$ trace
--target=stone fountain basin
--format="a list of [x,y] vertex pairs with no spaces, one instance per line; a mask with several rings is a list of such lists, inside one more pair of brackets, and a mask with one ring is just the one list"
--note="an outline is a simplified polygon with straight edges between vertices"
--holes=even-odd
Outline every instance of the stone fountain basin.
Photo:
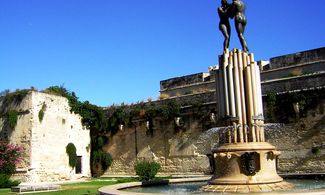
[[[100,195],[165,195],[165,193],[146,193],[134,192],[126,191],[124,190],[128,188],[143,187],[142,182],[133,182],[129,183],[125,183],[108,186],[105,186],[98,189],[98,191]],[[316,190],[302,191],[293,191],[295,192],[281,191],[268,192],[258,193],[253,193],[256,195],[307,195],[305,194],[314,195],[325,195],[325,189],[314,189]],[[187,178],[176,179],[172,179],[168,180],[169,185],[170,184],[188,183],[199,182],[207,182],[212,177],[208,176],[207,177]],[[228,195],[248,194],[250,193],[225,193]],[[204,195],[204,193],[199,193],[196,195]],[[216,193],[219,194],[223,194],[221,193]],[[192,194],[190,195],[194,195],[196,194]]]

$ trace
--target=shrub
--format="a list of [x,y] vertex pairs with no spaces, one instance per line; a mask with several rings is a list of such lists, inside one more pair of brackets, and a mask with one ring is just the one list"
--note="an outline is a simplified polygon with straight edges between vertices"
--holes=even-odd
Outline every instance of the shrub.
[[66,152],[68,155],[69,159],[69,163],[70,167],[74,168],[76,165],[77,161],[77,157],[76,148],[74,144],[73,143],[69,143],[66,147]]
[[15,168],[18,163],[22,160],[22,156],[23,150],[22,148],[13,144],[10,144],[0,143],[0,174],[4,174],[9,176],[9,177],[15,172]]
[[17,180],[10,180],[10,176],[5,174],[0,174],[0,188],[10,188],[10,187],[19,185],[21,183]]
[[10,180],[10,177],[15,171],[17,163],[18,163],[22,160],[21,156],[22,156],[23,149],[21,147],[11,144],[0,143],[0,188],[7,188],[13,186],[19,185],[19,181],[14,181]]
[[105,151],[97,150],[99,151],[94,151],[93,154],[93,162],[96,163],[100,164],[103,171],[106,171],[112,163],[113,160],[111,154],[109,153],[103,152]]
[[103,152],[102,155],[102,157],[101,162],[103,170],[107,170],[112,163],[113,159],[112,161],[112,157],[110,153]]
[[140,161],[142,162],[137,162],[134,168],[136,173],[139,177],[139,180],[142,181],[148,181],[154,179],[157,173],[160,169],[161,167],[159,163],[154,162]]

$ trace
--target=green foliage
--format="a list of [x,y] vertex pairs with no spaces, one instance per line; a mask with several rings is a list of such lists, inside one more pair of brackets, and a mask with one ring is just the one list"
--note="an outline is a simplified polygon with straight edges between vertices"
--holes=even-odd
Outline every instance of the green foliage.
[[105,136],[98,136],[96,142],[95,141],[96,147],[97,149],[101,149],[108,141],[107,137]]
[[71,92],[67,90],[67,89],[62,86],[52,86],[42,91],[45,93],[56,95],[60,96],[65,97],[68,99],[71,110],[69,111],[74,112],[80,114],[80,108],[82,104],[83,103],[79,102],[77,97],[74,92]]
[[106,170],[109,168],[112,163],[113,160],[111,154],[106,152],[102,152],[101,157],[101,164],[103,169]]
[[111,131],[117,129],[119,124],[127,125],[131,125],[132,118],[136,117],[146,119],[151,119],[155,117],[161,117],[167,120],[175,117],[180,115],[181,105],[178,101],[174,100],[164,100],[166,101],[154,102],[150,102],[146,103],[140,102],[134,105],[127,105],[123,104],[119,106],[114,105],[106,109],[107,114],[108,112],[109,123],[109,127]]
[[69,166],[73,168],[76,166],[77,162],[77,157],[76,148],[74,144],[73,143],[69,143],[66,147],[66,153],[68,154],[69,160]]
[[108,153],[101,150],[97,150],[99,151],[93,151],[92,156],[93,163],[95,163],[100,164],[103,171],[105,171],[109,168],[112,163],[113,160],[111,155]]
[[106,136],[93,136],[92,138],[91,164],[92,172],[93,176],[97,176],[96,177],[101,175],[108,169],[111,164],[113,160],[111,155],[108,153],[103,151],[103,146],[108,143],[108,137]]
[[29,90],[16,90],[15,92],[9,93],[7,90],[5,94],[4,92],[5,97],[4,98],[4,104],[9,105],[13,103],[15,104],[19,104],[25,97],[28,94]]
[[20,182],[16,180],[10,180],[10,176],[5,174],[0,174],[0,188],[10,188],[10,187],[19,185]]
[[321,151],[320,152],[320,147],[312,147],[312,150],[311,150],[314,155],[319,155]]
[[123,104],[119,106],[116,106],[114,105],[107,109],[106,111],[108,119],[108,128],[111,133],[114,134],[119,130],[118,126],[122,124],[127,126],[131,124],[131,118],[132,120],[131,113],[131,107],[127,105]]
[[137,162],[134,168],[137,175],[139,176],[139,180],[142,181],[146,181],[153,180],[155,177],[157,173],[160,169],[161,167],[159,163],[154,162],[140,161],[141,162]]
[[107,130],[108,122],[107,118],[104,113],[103,109],[95,105],[90,104],[88,101],[84,101],[86,102],[82,103],[78,106],[79,108],[78,112],[82,117],[82,121],[83,125],[90,129],[90,130],[94,130],[98,132],[103,132]]
[[46,108],[46,104],[44,102],[42,106],[42,107],[39,112],[38,115],[39,121],[42,122],[42,120],[43,120]]
[[158,111],[161,116],[165,119],[171,119],[175,117],[180,115],[181,106],[180,103],[174,100],[164,101],[158,108]]
[[276,103],[276,92],[272,91],[271,91],[267,93],[267,100],[268,106],[273,107],[275,107]]
[[9,125],[10,128],[14,129],[17,123],[18,119],[18,111],[14,110],[11,110],[7,112],[7,121]]
[[49,87],[43,91],[43,92],[55,95],[66,97],[72,95],[64,86],[53,86]]
[[1,107],[0,110],[0,117],[4,117],[5,118],[8,125],[11,129],[14,129],[17,123],[18,117],[19,112],[15,110],[10,110],[8,111],[7,109],[13,106],[19,105],[21,102],[25,97],[28,94],[29,90],[17,90],[14,92],[10,93],[10,91],[9,90],[5,90],[0,96],[4,96],[1,98],[3,102]]

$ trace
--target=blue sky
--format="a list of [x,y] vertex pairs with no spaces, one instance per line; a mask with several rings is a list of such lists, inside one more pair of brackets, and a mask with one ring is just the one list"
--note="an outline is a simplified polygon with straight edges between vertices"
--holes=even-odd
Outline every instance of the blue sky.
[[[217,64],[217,57],[222,51],[223,38],[218,29],[219,20],[216,11],[221,1],[211,0],[0,0],[0,91],[7,89],[13,90],[34,87],[41,90],[53,85],[63,85],[68,89],[75,92],[83,101],[88,100],[96,105],[105,106],[115,103],[129,103],[145,100],[149,97],[156,99],[159,94],[159,81],[170,78],[184,75],[207,71],[208,66]],[[256,59],[268,59],[272,57],[321,47],[325,47],[325,25],[324,0],[305,1],[301,0],[246,0],[246,16],[248,20],[245,35],[251,52],[255,53]],[[236,34],[233,28],[230,48],[241,47]]]

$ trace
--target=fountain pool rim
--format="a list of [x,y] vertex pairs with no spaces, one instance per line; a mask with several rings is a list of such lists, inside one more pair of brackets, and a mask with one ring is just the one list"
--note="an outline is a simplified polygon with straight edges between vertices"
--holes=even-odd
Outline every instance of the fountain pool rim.
[[[141,187],[142,187],[142,182],[132,182],[130,183],[125,183],[107,186],[102,187],[98,189],[99,194],[102,195],[117,195],[121,194],[126,195],[163,195],[163,193],[141,193],[139,192],[121,191],[128,188]],[[178,179],[170,179],[168,180],[169,184],[187,183],[196,182],[202,182],[206,181],[206,182],[211,179],[211,175],[206,177],[182,178]],[[280,191],[275,191],[273,192],[253,193],[256,195],[280,195],[278,194],[285,195],[301,195],[306,194],[306,191],[300,192],[294,191],[296,192]],[[324,195],[325,193],[325,189],[317,189],[308,191],[308,195]],[[227,193],[227,195],[237,195],[240,193]],[[196,194],[191,194],[194,195]]]

